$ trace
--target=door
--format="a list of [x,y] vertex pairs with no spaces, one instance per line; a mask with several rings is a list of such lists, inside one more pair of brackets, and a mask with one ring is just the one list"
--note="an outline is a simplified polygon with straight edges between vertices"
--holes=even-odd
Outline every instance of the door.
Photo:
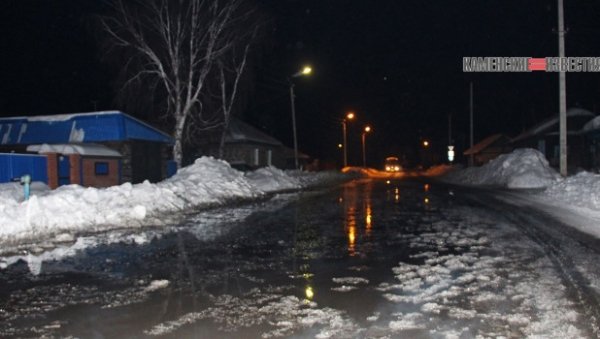
[[59,156],[58,159],[58,184],[59,186],[66,185],[70,184],[70,164],[69,157],[67,156]]

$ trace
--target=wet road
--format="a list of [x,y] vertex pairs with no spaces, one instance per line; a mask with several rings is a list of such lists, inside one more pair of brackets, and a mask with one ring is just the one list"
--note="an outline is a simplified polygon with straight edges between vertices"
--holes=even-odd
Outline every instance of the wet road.
[[360,180],[327,190],[277,196],[267,201],[198,213],[166,231],[155,229],[134,233],[124,231],[85,239],[83,248],[61,259],[41,262],[42,250],[0,271],[0,337],[43,337],[121,338],[167,337],[178,338],[461,338],[484,337],[598,337],[600,268],[595,262],[598,255],[595,243],[546,216],[515,204],[507,204],[486,193],[414,181],[380,181]]

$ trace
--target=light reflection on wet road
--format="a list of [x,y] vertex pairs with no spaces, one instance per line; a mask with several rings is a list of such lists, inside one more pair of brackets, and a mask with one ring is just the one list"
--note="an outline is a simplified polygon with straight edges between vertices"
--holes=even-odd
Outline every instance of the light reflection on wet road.
[[18,263],[3,271],[0,280],[0,336],[63,336],[108,338],[122,337],[227,338],[317,337],[322,338],[453,337],[594,336],[594,328],[589,326],[589,314],[572,299],[569,287],[563,287],[564,276],[548,256],[544,247],[524,236],[519,227],[499,215],[457,198],[448,188],[420,182],[358,180],[330,190],[280,196],[269,201],[201,213],[191,217],[173,232],[156,233],[150,242],[142,244],[129,241],[97,246],[60,261],[43,263],[40,276],[30,276],[26,262]]

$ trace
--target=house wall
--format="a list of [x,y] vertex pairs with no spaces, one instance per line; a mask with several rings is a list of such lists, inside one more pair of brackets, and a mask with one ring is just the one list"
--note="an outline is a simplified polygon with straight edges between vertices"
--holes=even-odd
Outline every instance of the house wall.
[[[225,145],[223,155],[223,159],[229,163],[235,165],[241,165],[244,167],[257,168],[271,165],[278,168],[285,168],[286,160],[283,146],[252,143],[230,143]],[[208,156],[219,157],[218,144],[210,144],[195,150],[194,155],[187,161],[192,164],[194,159],[203,156]],[[258,150],[258,164],[255,160],[256,150]],[[271,162],[269,163],[269,150],[271,153]]]
[[[242,163],[255,168],[269,166],[269,165],[280,168],[285,168],[285,157],[283,153],[283,147],[275,146],[252,144],[229,144],[225,146],[223,158],[227,161],[233,164]],[[213,155],[219,154],[217,149],[213,149]],[[270,164],[269,161],[269,150],[271,155]]]
[[585,140],[586,142],[586,149],[589,153],[587,167],[588,168],[597,172],[600,171],[600,134],[596,135],[588,135]]
[[[514,148],[532,148],[542,152],[552,167],[559,168],[560,164],[559,141],[558,135],[542,135],[519,141],[514,144]],[[568,134],[567,139],[568,146],[567,153],[567,158],[568,166],[571,170],[577,168],[587,168],[589,163],[588,154],[586,154],[586,149],[584,145],[584,138],[580,135]]]
[[[119,159],[113,158],[102,158],[86,157],[81,159],[81,167],[82,179],[81,181],[83,186],[100,187],[108,187],[120,184],[119,183]],[[97,173],[97,164],[100,168],[106,165],[107,169],[106,173]]]
[[163,143],[156,142],[133,140],[135,141],[111,142],[105,142],[104,145],[110,148],[118,151],[122,154],[121,171],[121,182],[141,183],[145,180],[152,182],[157,182],[167,178],[167,163],[171,156],[171,146]]

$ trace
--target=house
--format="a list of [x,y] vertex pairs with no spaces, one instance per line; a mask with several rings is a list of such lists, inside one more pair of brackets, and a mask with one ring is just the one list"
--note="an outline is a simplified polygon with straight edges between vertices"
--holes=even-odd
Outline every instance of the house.
[[[22,117],[10,117],[0,118],[0,152],[23,155],[37,153],[45,158],[47,169],[47,183],[52,188],[68,183],[89,186],[103,187],[126,182],[138,183],[147,180],[154,182],[162,180],[175,172],[176,168],[170,157],[170,150],[174,141],[169,135],[151,126],[120,111],[98,112]],[[17,172],[22,173],[27,168],[20,168]]]
[[586,123],[583,128],[582,132],[584,136],[585,146],[589,156],[585,168],[592,169],[596,171],[600,171],[600,115],[591,120]]
[[[268,166],[272,166],[280,168],[292,168],[294,165],[294,150],[283,145],[280,141],[252,126],[236,118],[232,118],[225,135],[225,140],[223,154],[222,158],[228,162],[234,167],[240,169],[251,169]],[[212,133],[206,135],[204,140],[200,141],[199,145],[193,152],[195,158],[201,155],[207,155],[217,157],[219,156],[219,151],[220,133]],[[298,156],[301,163],[306,163],[309,157],[300,152]]]
[[[512,146],[515,148],[533,148],[539,150],[548,160],[551,166],[558,167],[560,158],[559,143],[559,115],[555,114],[552,118],[546,120],[521,134],[512,140]],[[585,139],[583,133],[583,126],[596,116],[592,112],[579,108],[572,108],[567,110],[567,138],[568,148],[567,153],[568,167],[572,168],[581,167],[585,167],[588,162],[589,154],[585,149]]]
[[510,144],[511,140],[509,137],[503,134],[495,134],[487,137],[469,149],[465,150],[463,154],[467,157],[473,156],[475,165],[479,166],[484,164],[502,154],[511,152],[513,148]]

